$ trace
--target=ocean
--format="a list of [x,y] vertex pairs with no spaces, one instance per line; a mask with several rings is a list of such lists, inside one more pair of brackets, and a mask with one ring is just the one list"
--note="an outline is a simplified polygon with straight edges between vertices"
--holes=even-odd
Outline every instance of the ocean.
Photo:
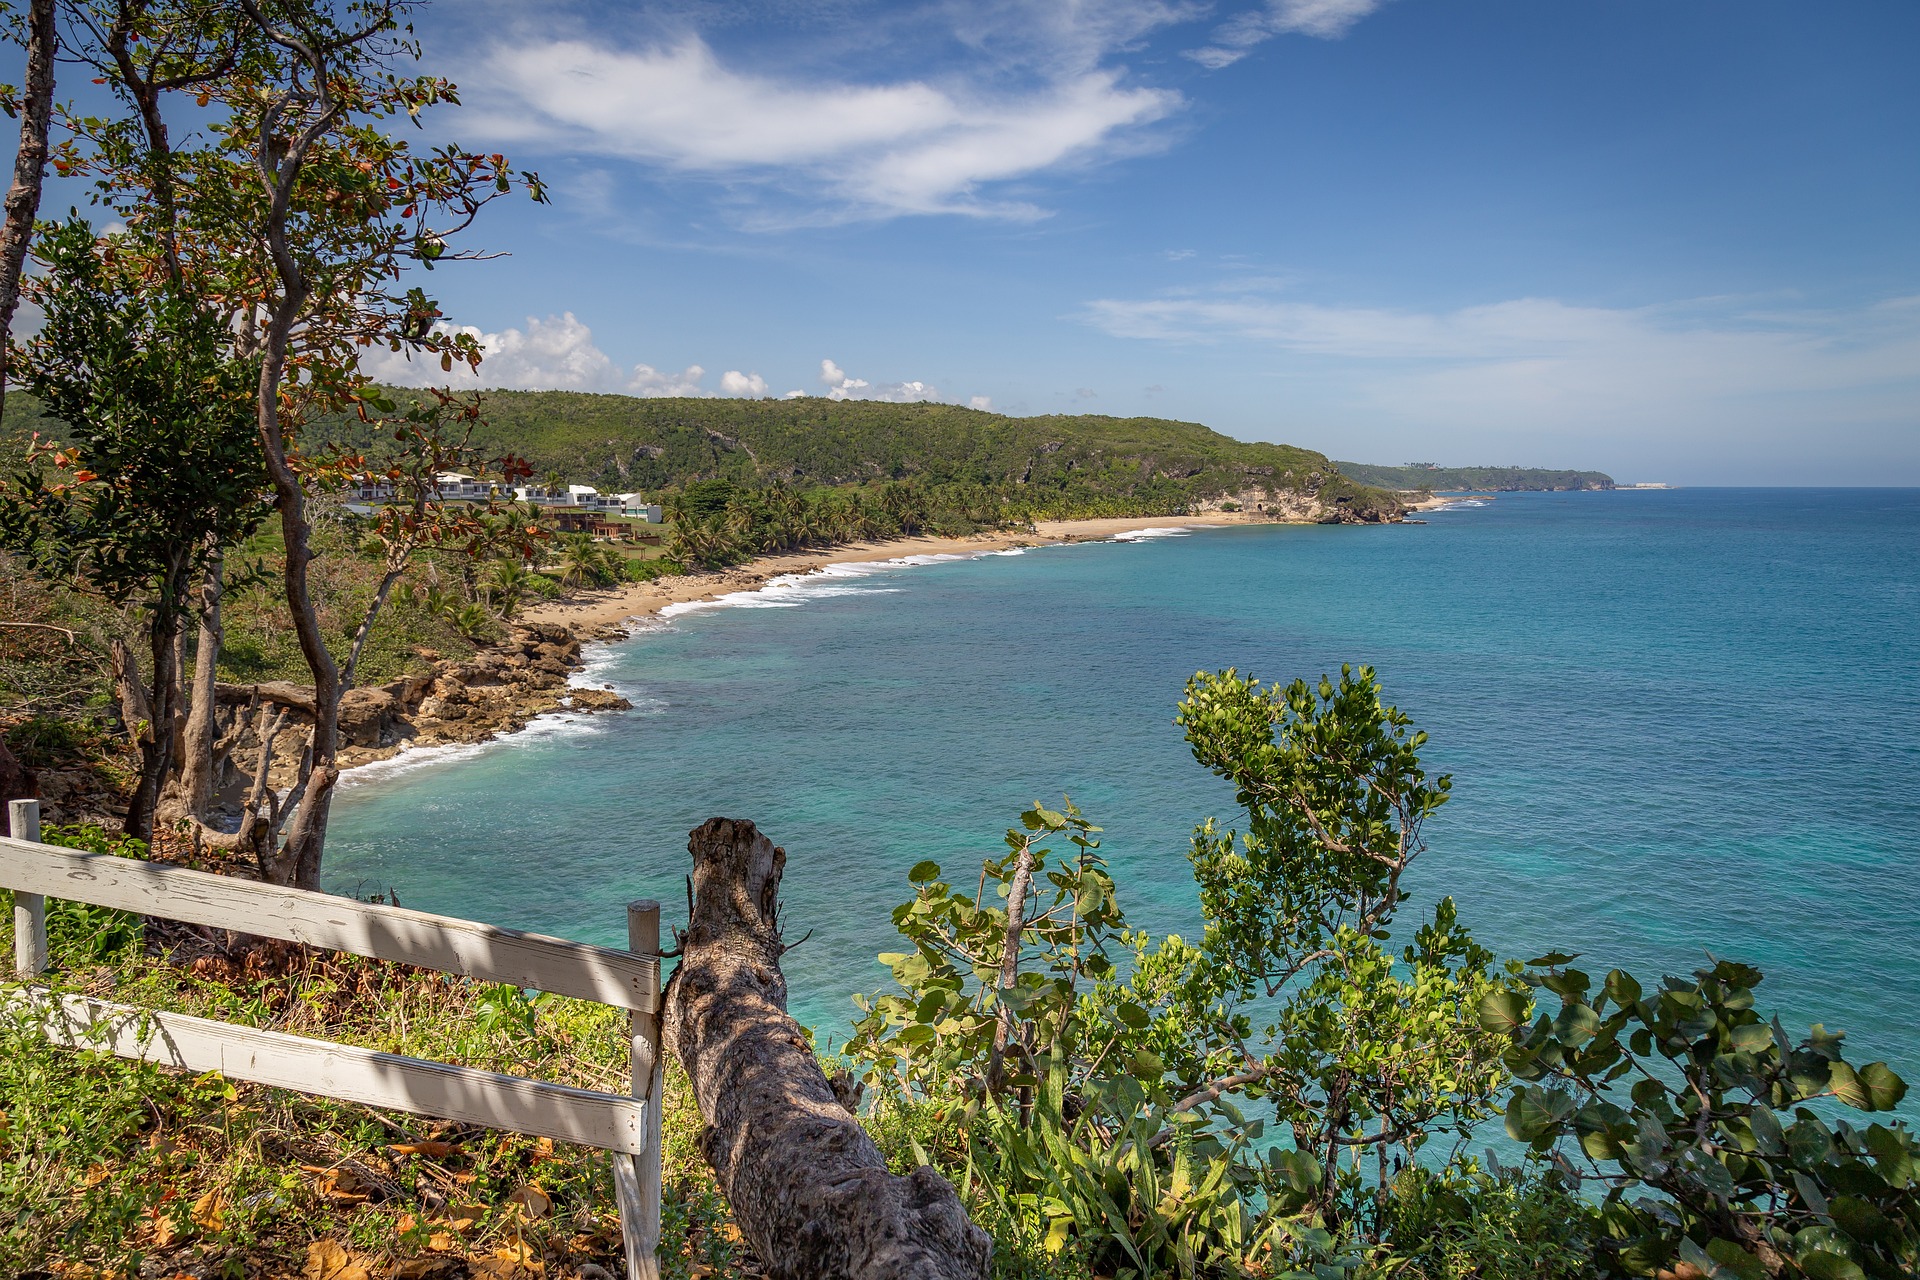
[[631,713],[552,717],[492,745],[412,755],[348,775],[331,822],[326,887],[341,892],[395,891],[405,905],[618,945],[629,898],[660,898],[668,926],[685,918],[686,832],[713,814],[750,818],[788,851],[784,917],[799,945],[785,958],[794,1011],[825,1039],[845,1038],[855,992],[880,989],[908,867],[932,857],[966,881],[1027,804],[1070,796],[1097,825],[1133,924],[1194,936],[1199,917],[1185,851],[1202,818],[1235,819],[1230,788],[1194,763],[1171,719],[1188,675],[1229,666],[1278,682],[1371,664],[1387,696],[1432,735],[1423,760],[1453,777],[1453,799],[1429,825],[1402,921],[1449,893],[1481,944],[1522,959],[1556,948],[1648,979],[1735,957],[1767,971],[1760,999],[1796,1029],[1816,1020],[1846,1031],[1855,1057],[1920,1073],[1920,490],[1693,490],[1503,495],[1430,513],[1427,524],[1372,527],[1237,526],[912,563],[846,567],[712,606],[679,608],[596,653],[583,682],[612,685],[635,703]]

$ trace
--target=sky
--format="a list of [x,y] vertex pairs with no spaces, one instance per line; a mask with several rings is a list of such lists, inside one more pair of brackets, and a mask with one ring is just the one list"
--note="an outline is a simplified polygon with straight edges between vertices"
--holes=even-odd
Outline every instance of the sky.
[[[1014,413],[1149,415],[1199,421],[1238,438],[1296,442],[1348,461],[1596,467],[1624,480],[1701,484],[1920,484],[1920,7],[1911,0],[1105,0],[551,2],[439,0],[418,19],[427,69],[458,81],[465,105],[433,115],[427,130],[540,171],[554,202],[496,204],[463,243],[508,255],[427,276],[450,319],[484,336],[483,385],[668,394],[932,398]],[[384,377],[439,375],[386,364]]]

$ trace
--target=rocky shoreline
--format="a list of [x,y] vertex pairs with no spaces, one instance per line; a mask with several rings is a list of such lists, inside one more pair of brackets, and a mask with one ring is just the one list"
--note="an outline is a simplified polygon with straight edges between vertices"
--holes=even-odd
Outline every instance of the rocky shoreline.
[[340,713],[341,765],[348,768],[385,760],[412,748],[478,743],[521,730],[536,717],[558,711],[587,714],[630,709],[631,703],[607,686],[593,688],[572,684],[572,676],[584,667],[583,643],[624,639],[628,632],[617,626],[581,628],[558,623],[511,623],[503,640],[466,659],[449,661],[425,650],[421,654],[434,668],[381,686],[352,690],[343,698]]

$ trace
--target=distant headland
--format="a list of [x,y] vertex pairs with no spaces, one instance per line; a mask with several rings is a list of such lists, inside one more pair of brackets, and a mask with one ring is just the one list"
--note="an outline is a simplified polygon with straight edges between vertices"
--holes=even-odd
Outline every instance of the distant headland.
[[1612,490],[1617,487],[1613,478],[1603,472],[1556,469],[1493,466],[1445,467],[1430,463],[1413,463],[1397,466],[1378,465],[1341,461],[1334,464],[1345,476],[1361,484],[1402,491],[1567,491]]

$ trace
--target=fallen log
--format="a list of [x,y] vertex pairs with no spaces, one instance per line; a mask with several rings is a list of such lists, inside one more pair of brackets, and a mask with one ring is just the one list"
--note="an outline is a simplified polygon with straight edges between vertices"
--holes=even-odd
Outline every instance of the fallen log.
[[732,1206],[735,1222],[772,1280],[984,1280],[992,1239],[970,1221],[950,1183],[926,1165],[904,1178],[888,1173],[881,1153],[835,1094],[799,1025],[787,1014],[777,896],[786,856],[749,821],[714,817],[689,835],[693,862],[691,920],[678,938],[681,959],[665,993],[665,1035],[687,1071],[703,1119],[702,1148]]

